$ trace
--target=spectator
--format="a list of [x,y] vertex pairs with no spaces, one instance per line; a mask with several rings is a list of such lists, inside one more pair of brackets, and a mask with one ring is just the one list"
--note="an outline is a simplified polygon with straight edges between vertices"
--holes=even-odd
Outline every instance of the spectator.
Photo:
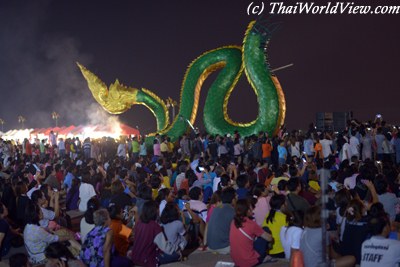
[[[258,225],[253,221],[252,212],[253,212],[250,204],[247,200],[243,199],[237,201],[235,209],[235,215],[230,227],[230,254],[236,266],[254,266],[266,262],[271,261],[270,257],[266,255],[268,243],[273,241],[272,236],[266,232]],[[262,237],[257,239],[256,237]]]
[[235,211],[233,207],[236,197],[235,190],[231,187],[223,189],[221,195],[222,205],[218,207],[214,208],[213,212],[207,226],[207,245],[209,249],[217,252],[223,254],[229,254],[230,250],[229,236],[230,226],[232,221],[235,214]]

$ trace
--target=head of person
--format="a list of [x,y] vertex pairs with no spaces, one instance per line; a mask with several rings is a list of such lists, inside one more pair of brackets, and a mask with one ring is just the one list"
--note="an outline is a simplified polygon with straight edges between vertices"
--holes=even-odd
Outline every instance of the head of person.
[[301,189],[300,179],[296,177],[292,178],[290,178],[287,183],[287,189],[291,192],[299,192]]
[[9,258],[9,266],[12,267],[27,267],[31,266],[28,259],[27,255],[23,253],[17,253],[13,255]]
[[384,210],[382,203],[378,202],[379,203],[374,203],[371,207],[369,211],[370,219],[368,223],[368,228],[371,235],[381,235],[387,238],[391,230],[390,223],[390,219],[388,215]]
[[46,265],[44,266],[49,267],[69,266],[68,265],[67,263],[69,259],[70,260],[76,259],[75,258],[68,248],[64,243],[60,242],[53,242],[55,243],[50,243],[45,250],[45,255],[47,259]]
[[97,209],[93,214],[93,219],[95,226],[108,226],[110,223],[110,219],[111,221],[108,211],[105,209]]
[[152,191],[151,187],[150,187],[145,183],[143,183],[139,185],[138,190],[138,197],[141,198],[145,200],[151,200],[152,198]]
[[246,188],[244,187],[248,186],[249,180],[249,178],[247,174],[242,174],[238,176],[236,182],[237,182],[237,186],[240,188]]
[[289,216],[287,216],[287,221],[288,227],[295,226],[301,228],[303,227],[304,223],[304,212],[301,210],[293,210],[295,211],[291,212]]
[[253,187],[252,192],[253,196],[257,197],[258,198],[264,196],[265,196],[267,195],[267,191],[265,186],[262,184],[258,183]]
[[143,206],[142,212],[140,216],[140,218],[141,222],[146,224],[150,222],[151,221],[156,221],[159,213],[159,206],[156,201],[150,200],[146,202],[145,202]]
[[41,209],[37,204],[33,203],[29,203],[25,211],[25,222],[28,224],[39,225],[39,221],[43,218],[43,215]]
[[227,187],[223,189],[221,193],[221,199],[222,203],[227,204],[234,204],[234,200],[235,200],[237,195],[236,194],[236,190],[232,187]]
[[172,191],[168,188],[163,188],[159,190],[158,193],[156,201],[159,203],[161,203],[162,200],[169,201],[169,200],[173,200],[173,196]]
[[160,220],[162,224],[167,224],[169,223],[180,219],[180,212],[176,203],[172,202],[168,202],[165,207],[161,214]]
[[336,205],[339,209],[339,214],[342,216],[344,216],[348,205],[352,198],[352,196],[350,192],[345,188],[344,188],[335,193],[335,201]]
[[276,212],[278,211],[285,205],[286,201],[286,196],[284,195],[279,195],[275,194],[275,195],[271,197],[270,201],[270,205],[271,209],[266,219],[267,223],[273,223]]
[[312,206],[308,209],[307,210],[304,215],[304,226],[310,228],[320,228],[322,224],[321,217],[321,207],[316,205],[317,206]]
[[112,202],[108,205],[107,209],[109,213],[110,218],[113,220],[120,220],[122,217],[122,208],[117,204]]
[[120,194],[124,192],[124,188],[122,182],[119,180],[114,180],[116,181],[112,182],[111,187],[111,193],[114,195]]
[[236,202],[235,209],[234,223],[237,228],[241,228],[243,225],[243,224],[247,218],[252,219],[252,215],[253,211],[251,204],[247,199],[241,199]]
[[191,200],[200,200],[202,195],[202,189],[196,186],[197,187],[193,187],[189,192],[189,196]]
[[26,183],[22,182],[24,181],[21,181],[17,182],[15,189],[17,196],[19,196],[25,194],[28,190]]
[[100,208],[100,204],[99,200],[95,197],[94,197],[90,199],[89,200],[87,203],[87,209],[84,214],[84,216],[86,223],[90,224],[94,224],[94,219],[93,215],[95,211],[96,211]]
[[32,202],[40,206],[44,205],[47,201],[47,200],[44,193],[40,190],[36,190],[31,194],[31,198]]
[[364,215],[366,211],[366,209],[363,202],[360,200],[356,198],[354,199],[352,199],[349,203],[346,210],[346,219],[351,222],[352,221],[359,221]]

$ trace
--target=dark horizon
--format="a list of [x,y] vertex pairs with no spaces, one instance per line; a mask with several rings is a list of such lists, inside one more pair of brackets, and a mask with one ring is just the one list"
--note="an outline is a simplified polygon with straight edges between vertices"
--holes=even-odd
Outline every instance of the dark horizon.
[[[241,45],[248,22],[259,17],[246,15],[246,8],[251,1],[159,1],[119,1],[115,3],[88,1],[45,1],[32,2],[18,1],[0,3],[0,46],[3,54],[0,60],[0,83],[2,98],[0,117],[5,120],[4,130],[19,128],[17,117],[22,114],[27,119],[25,126],[35,128],[49,127],[55,125],[50,116],[53,111],[60,113],[59,125],[65,125],[102,122],[106,116],[98,107],[75,63],[80,62],[97,75],[108,85],[118,78],[120,82],[136,88],[147,88],[164,99],[170,97],[179,102],[181,82],[187,67],[191,61],[206,51],[227,45]],[[396,102],[399,97],[397,73],[400,68],[400,52],[399,15],[282,15],[271,17],[272,21],[281,23],[281,28],[273,35],[268,50],[268,60],[272,69],[291,63],[295,66],[276,73],[282,85],[287,104],[286,124],[288,129],[307,129],[309,122],[315,122],[315,112],[353,111],[355,118],[362,120],[373,120],[376,113],[380,113],[386,121],[398,124],[400,109]],[[231,96],[228,110],[232,119],[238,121],[251,121],[257,116],[256,97],[243,76]],[[150,111],[141,106],[133,106],[131,110],[119,117],[122,122],[134,127],[138,125],[143,132],[155,131],[156,127],[155,120]],[[201,95],[200,107],[204,104],[207,88],[216,74],[207,79]],[[202,112],[198,111],[196,126],[202,127]],[[372,1],[356,1],[355,4],[366,4],[377,5]],[[396,1],[389,1],[381,4],[396,5]]]

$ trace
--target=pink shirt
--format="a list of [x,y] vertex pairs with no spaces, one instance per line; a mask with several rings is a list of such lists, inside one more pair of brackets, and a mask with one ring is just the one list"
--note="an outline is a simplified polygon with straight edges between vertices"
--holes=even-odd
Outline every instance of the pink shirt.
[[161,156],[160,144],[158,143],[156,144],[154,144],[153,147],[153,151],[155,156]]
[[267,215],[270,211],[270,203],[269,205],[270,197],[268,196],[266,197],[259,197],[253,211],[255,220],[258,225],[261,226],[265,219]]

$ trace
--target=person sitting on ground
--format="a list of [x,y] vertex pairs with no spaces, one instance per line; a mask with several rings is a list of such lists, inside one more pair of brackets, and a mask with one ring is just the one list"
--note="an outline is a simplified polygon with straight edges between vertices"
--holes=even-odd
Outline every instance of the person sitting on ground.
[[9,267],[29,267],[31,266],[28,259],[27,255],[23,253],[19,253],[12,255],[9,259]]
[[16,200],[17,215],[16,216],[16,224],[22,229],[24,228],[27,222],[26,223],[25,211],[27,207],[30,203],[31,201],[27,195],[26,194],[28,190],[27,186],[24,182],[20,181],[16,184],[16,189],[15,189],[17,197]]
[[[167,239],[168,241],[177,246],[177,250],[183,251],[187,244],[186,234],[186,230],[184,225],[182,221],[181,213],[179,209],[177,204],[173,202],[168,202],[165,207],[160,217],[160,221]],[[180,251],[175,251],[178,252]]]
[[68,241],[64,242],[54,242],[48,245],[45,251],[45,255],[47,259],[45,267],[57,267],[61,266],[76,267],[85,267],[86,265],[80,260],[76,259],[69,249],[68,247],[73,246],[77,249],[81,249],[79,243],[75,242],[72,243]]
[[361,252],[361,267],[370,267],[379,265],[380,266],[398,266],[400,263],[400,241],[388,238],[391,228],[390,223],[390,218],[387,213],[384,212],[382,203],[376,203],[371,206],[369,213],[371,217],[368,223],[368,227],[372,236],[372,237],[363,242]]
[[274,243],[269,253],[272,257],[281,258],[285,258],[284,250],[282,244],[280,240],[280,234],[281,228],[287,225],[287,221],[286,216],[282,211],[286,209],[286,197],[283,195],[275,195],[271,197],[270,203],[271,209],[264,222],[262,226],[264,227],[268,227],[274,239]]
[[[32,202],[39,206],[41,208],[43,216],[43,220],[42,218],[39,223],[41,227],[46,228],[53,230],[58,230],[60,226],[54,221],[59,215],[60,210],[59,203],[59,191],[55,192],[52,190],[47,191],[50,195],[50,199],[49,204],[44,194],[41,190],[37,190],[32,193],[31,198]],[[50,224],[51,220],[53,222]],[[50,209],[47,208],[52,208]]]
[[146,267],[154,267],[159,265],[177,261],[181,258],[181,254],[176,252],[178,251],[177,246],[167,241],[164,235],[161,227],[156,221],[159,213],[158,208],[158,204],[152,200],[146,201],[143,206],[143,210],[137,223],[134,228],[134,242],[132,248],[128,254],[134,264]]
[[87,202],[87,208],[83,218],[81,219],[80,226],[80,231],[81,239],[82,243],[83,243],[87,234],[88,233],[95,227],[93,219],[93,215],[95,211],[96,211],[100,208],[100,204],[98,199],[94,197]]
[[375,178],[374,183],[378,196],[379,202],[383,204],[384,209],[389,215],[391,222],[395,221],[396,215],[396,206],[400,204],[400,199],[396,197],[396,195],[392,193],[388,192],[388,187],[389,189],[388,183],[382,175],[380,175]]
[[82,245],[82,248],[80,252],[80,258],[87,266],[122,267],[128,267],[132,265],[130,261],[125,257],[118,256],[114,255],[112,257],[113,232],[110,226],[111,220],[108,211],[105,209],[100,209],[95,211],[93,215],[93,219],[95,226],[87,235]]
[[66,197],[66,203],[65,203],[67,212],[68,211],[71,210],[77,210],[79,205],[79,192],[80,182],[78,179],[74,178],[73,177],[72,184],[70,190],[68,190]]
[[290,216],[287,216],[287,222],[288,226],[282,227],[280,233],[280,238],[285,254],[285,258],[289,261],[291,267],[294,263],[294,256],[293,252],[299,251],[300,247],[300,242],[301,236],[303,232],[303,219],[304,215],[303,211],[299,210],[294,210],[296,211],[291,212]]
[[31,264],[42,264],[46,262],[46,258],[44,252],[46,247],[51,243],[59,241],[65,241],[69,238],[55,235],[48,232],[46,230],[39,226],[39,222],[43,217],[42,211],[38,205],[31,202],[27,207],[25,214],[26,221],[26,225],[23,233],[25,246],[28,252]]
[[260,183],[259,183],[254,186],[252,191],[253,193],[253,198],[252,200],[255,206],[254,209],[254,216],[256,223],[260,226],[261,226],[268,213],[269,213],[271,208],[269,203],[270,201],[270,196],[268,196],[268,191],[264,185]]
[[[14,241],[23,241],[21,234],[19,233],[19,229],[13,229],[10,225],[8,221],[8,210],[6,206],[1,202],[0,203],[0,259],[8,254],[12,248],[12,245]],[[22,243],[21,246],[23,245]]]
[[287,187],[290,192],[287,196],[287,207],[289,211],[301,210],[304,214],[306,210],[310,207],[310,205],[306,199],[300,196],[299,195],[300,192],[302,188],[301,187],[301,183],[299,178],[295,177],[290,179],[289,180],[287,186]]
[[242,174],[237,177],[236,181],[238,188],[236,191],[239,200],[240,199],[244,199],[248,197],[249,195],[249,189],[248,191],[249,183],[249,179],[248,175],[244,174]]
[[[304,261],[304,266],[311,267],[318,267],[322,259],[322,240],[321,227],[322,223],[321,218],[321,207],[317,206],[311,206],[306,212],[304,216],[304,230],[300,240],[300,251],[302,252]],[[329,243],[327,243],[328,249],[330,253],[330,259],[334,258],[336,260],[335,264],[339,267],[350,267],[354,266],[355,262],[355,256],[347,256],[341,257],[334,252]]]
[[129,210],[132,205],[132,201],[131,197],[124,192],[124,187],[121,181],[119,180],[115,180],[117,181],[112,182],[111,187],[111,193],[112,195],[110,199],[110,203],[113,203],[117,205],[122,209],[124,210],[126,206]]
[[81,212],[85,212],[87,207],[87,203],[92,197],[96,196],[96,193],[94,188],[92,184],[90,184],[90,173],[86,170],[82,173],[82,178],[81,183],[79,189],[79,196],[80,200],[79,205],[79,209]]
[[230,240],[230,254],[236,266],[254,266],[271,260],[270,256],[266,256],[267,246],[268,248],[268,242],[272,242],[273,240],[272,236],[261,228],[253,219],[252,215],[253,211],[250,203],[247,199],[237,200],[235,211],[235,215],[230,227],[229,242]]
[[108,210],[111,220],[110,228],[112,229],[113,233],[113,243],[115,247],[115,253],[120,256],[126,256],[128,249],[130,241],[129,239],[132,233],[132,229],[126,226],[122,221],[123,215],[121,207],[117,204],[111,202],[109,205]]
[[174,202],[174,197],[172,191],[168,188],[164,188],[160,189],[157,196],[156,201],[159,205],[159,209],[160,215],[161,216],[163,210],[168,202]]
[[214,208],[213,212],[209,221],[207,225],[207,245],[209,249],[217,252],[223,254],[229,254],[230,250],[229,236],[230,226],[231,223],[235,214],[234,206],[236,199],[236,193],[233,187],[228,187],[221,191],[221,195],[222,205]]

